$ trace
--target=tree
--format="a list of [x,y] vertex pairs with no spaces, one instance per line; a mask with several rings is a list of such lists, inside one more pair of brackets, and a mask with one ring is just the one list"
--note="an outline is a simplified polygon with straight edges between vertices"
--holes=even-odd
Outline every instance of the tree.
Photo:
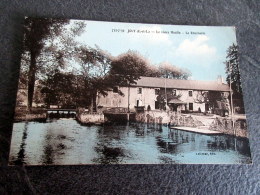
[[208,104],[210,108],[214,109],[215,108],[219,108],[219,106],[218,102],[222,102],[227,103],[227,98],[222,92],[218,91],[198,91],[196,98],[194,100],[195,102],[200,103],[206,103]]
[[48,74],[47,77],[48,77],[46,80],[42,81],[42,86],[41,93],[45,96],[44,100],[48,107],[52,104],[54,104],[62,107],[75,106],[75,98],[77,95],[75,89],[76,89],[75,82],[75,77],[73,74],[69,73],[63,73],[56,69],[54,74]]
[[101,49],[97,46],[96,47],[96,48],[85,47],[81,46],[82,47],[77,48],[78,53],[77,56],[77,61],[79,62],[80,66],[79,74],[83,76],[82,77],[84,81],[84,90],[88,92],[88,96],[84,97],[90,99],[90,110],[93,111],[96,106],[96,99],[97,93],[99,93],[103,95],[107,95],[107,91],[112,88],[115,84],[111,83],[112,77],[108,74],[110,74],[111,66],[111,55],[107,52]]
[[123,85],[127,86],[130,84],[135,84],[136,80],[140,79],[140,76],[147,76],[147,71],[149,70],[152,74],[153,70],[151,69],[152,70],[149,69],[150,65],[149,61],[141,55],[138,52],[129,50],[129,51],[118,56],[112,60],[110,74],[111,76],[112,74],[115,81],[119,85]]
[[191,76],[191,72],[188,70],[183,69],[173,65],[168,62],[164,62],[160,64],[159,65],[159,72],[161,73],[160,77],[166,78],[177,79],[182,79],[186,80]]
[[243,98],[242,97],[242,89],[241,84],[239,67],[238,62],[238,46],[234,44],[227,49],[227,55],[226,57],[227,59],[225,63],[226,65],[226,72],[227,76],[226,80],[229,85],[230,83],[231,80],[231,87],[233,91],[235,97]]
[[166,109],[166,102],[168,102],[173,99],[178,99],[183,95],[179,93],[177,96],[177,94],[172,92],[173,91],[166,90],[166,91],[165,93],[165,89],[161,89],[160,88],[159,93],[157,97],[157,100],[159,104],[159,108],[162,109]]
[[33,97],[34,91],[35,79],[37,68],[37,58],[40,54],[45,44],[44,40],[51,36],[60,34],[61,30],[61,28],[63,25],[68,23],[68,20],[61,19],[31,18],[25,18],[24,29],[24,46],[23,51],[24,55],[26,55],[30,58],[30,62],[28,70],[28,79],[27,83],[28,91],[27,97],[28,95],[28,102],[27,106],[28,110],[30,110],[32,106]]

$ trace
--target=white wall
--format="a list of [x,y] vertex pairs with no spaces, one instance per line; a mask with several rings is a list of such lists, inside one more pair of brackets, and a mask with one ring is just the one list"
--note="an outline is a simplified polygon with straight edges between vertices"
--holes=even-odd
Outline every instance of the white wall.
[[[155,91],[154,88],[142,88],[142,93],[138,95],[138,88],[134,87],[130,87],[130,95],[129,99],[130,109],[134,109],[135,106],[137,106],[137,100],[139,100],[139,106],[145,106],[146,110],[148,105],[150,105],[151,109],[155,109],[155,103],[157,95],[155,95]],[[124,96],[121,96],[117,93],[113,93],[113,91],[109,91],[107,96],[103,97],[102,95],[98,95],[97,100],[97,106],[110,107],[128,107],[128,88],[126,87],[122,87],[118,88],[124,93]]]
[[[139,100],[139,106],[145,106],[146,110],[149,104],[152,110],[156,109],[155,108],[155,103],[157,96],[155,93],[155,88],[142,88],[142,94],[138,94],[138,87],[130,87],[130,96],[129,101],[131,110],[134,110],[134,108],[137,104],[137,100]],[[108,96],[104,97],[102,95],[98,95],[97,100],[97,106],[110,107],[128,107],[128,88],[126,87],[122,87],[118,88],[124,93],[124,96],[121,96],[117,93],[113,93],[113,91],[108,91]],[[198,111],[199,107],[203,113],[205,110],[205,103],[201,103],[197,100],[202,100],[203,102],[203,96],[201,96],[201,92],[196,90],[192,90],[192,96],[189,96],[189,90],[183,90],[177,89],[176,91],[176,95],[180,95],[180,100],[186,103],[186,108],[189,109],[189,103],[193,103],[193,111]],[[185,105],[183,105],[179,107],[181,110],[185,110]],[[167,91],[172,91],[172,89],[167,89]]]

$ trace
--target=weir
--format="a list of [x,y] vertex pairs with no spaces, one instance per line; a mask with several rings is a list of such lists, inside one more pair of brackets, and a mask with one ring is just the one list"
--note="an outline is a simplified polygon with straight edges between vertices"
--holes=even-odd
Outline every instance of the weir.
[[74,109],[46,109],[47,114],[47,118],[75,118],[76,116],[76,110]]

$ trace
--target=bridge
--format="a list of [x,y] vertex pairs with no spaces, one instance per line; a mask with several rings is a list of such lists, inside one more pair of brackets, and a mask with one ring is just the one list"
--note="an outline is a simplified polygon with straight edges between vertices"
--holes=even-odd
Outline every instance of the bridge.
[[47,113],[47,117],[52,118],[75,118],[76,116],[76,109],[66,109],[62,108],[64,109],[58,108],[47,108],[49,109],[45,109],[46,113]]
[[64,112],[76,112],[76,109],[68,109],[54,108],[53,108],[44,109],[48,112],[49,111],[56,112],[61,112],[59,111]]

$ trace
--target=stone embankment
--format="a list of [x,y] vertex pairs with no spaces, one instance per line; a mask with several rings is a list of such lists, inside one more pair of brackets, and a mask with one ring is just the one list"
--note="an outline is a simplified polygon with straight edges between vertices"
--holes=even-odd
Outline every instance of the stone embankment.
[[80,123],[85,124],[95,124],[99,125],[104,123],[105,121],[104,114],[100,113],[82,113],[78,115],[77,114],[77,119]]
[[99,125],[105,123],[105,118],[103,113],[94,113],[86,112],[84,108],[79,108],[78,110],[77,108],[76,115],[76,119],[82,124],[88,125],[95,124]]
[[203,123],[190,115],[183,115],[180,113],[178,113],[170,111],[164,112],[166,111],[144,111],[146,112],[136,114],[136,120],[137,122],[152,123],[169,125],[176,126],[183,126],[192,127],[203,126]]
[[45,113],[43,114],[26,114],[22,116],[15,116],[14,119],[15,122],[24,121],[43,121],[47,119],[47,114]]
[[38,109],[32,108],[31,112],[27,111],[28,110],[24,107],[17,107],[15,111],[14,120],[15,122],[24,121],[45,121],[47,118],[47,113],[46,111],[42,109]]

